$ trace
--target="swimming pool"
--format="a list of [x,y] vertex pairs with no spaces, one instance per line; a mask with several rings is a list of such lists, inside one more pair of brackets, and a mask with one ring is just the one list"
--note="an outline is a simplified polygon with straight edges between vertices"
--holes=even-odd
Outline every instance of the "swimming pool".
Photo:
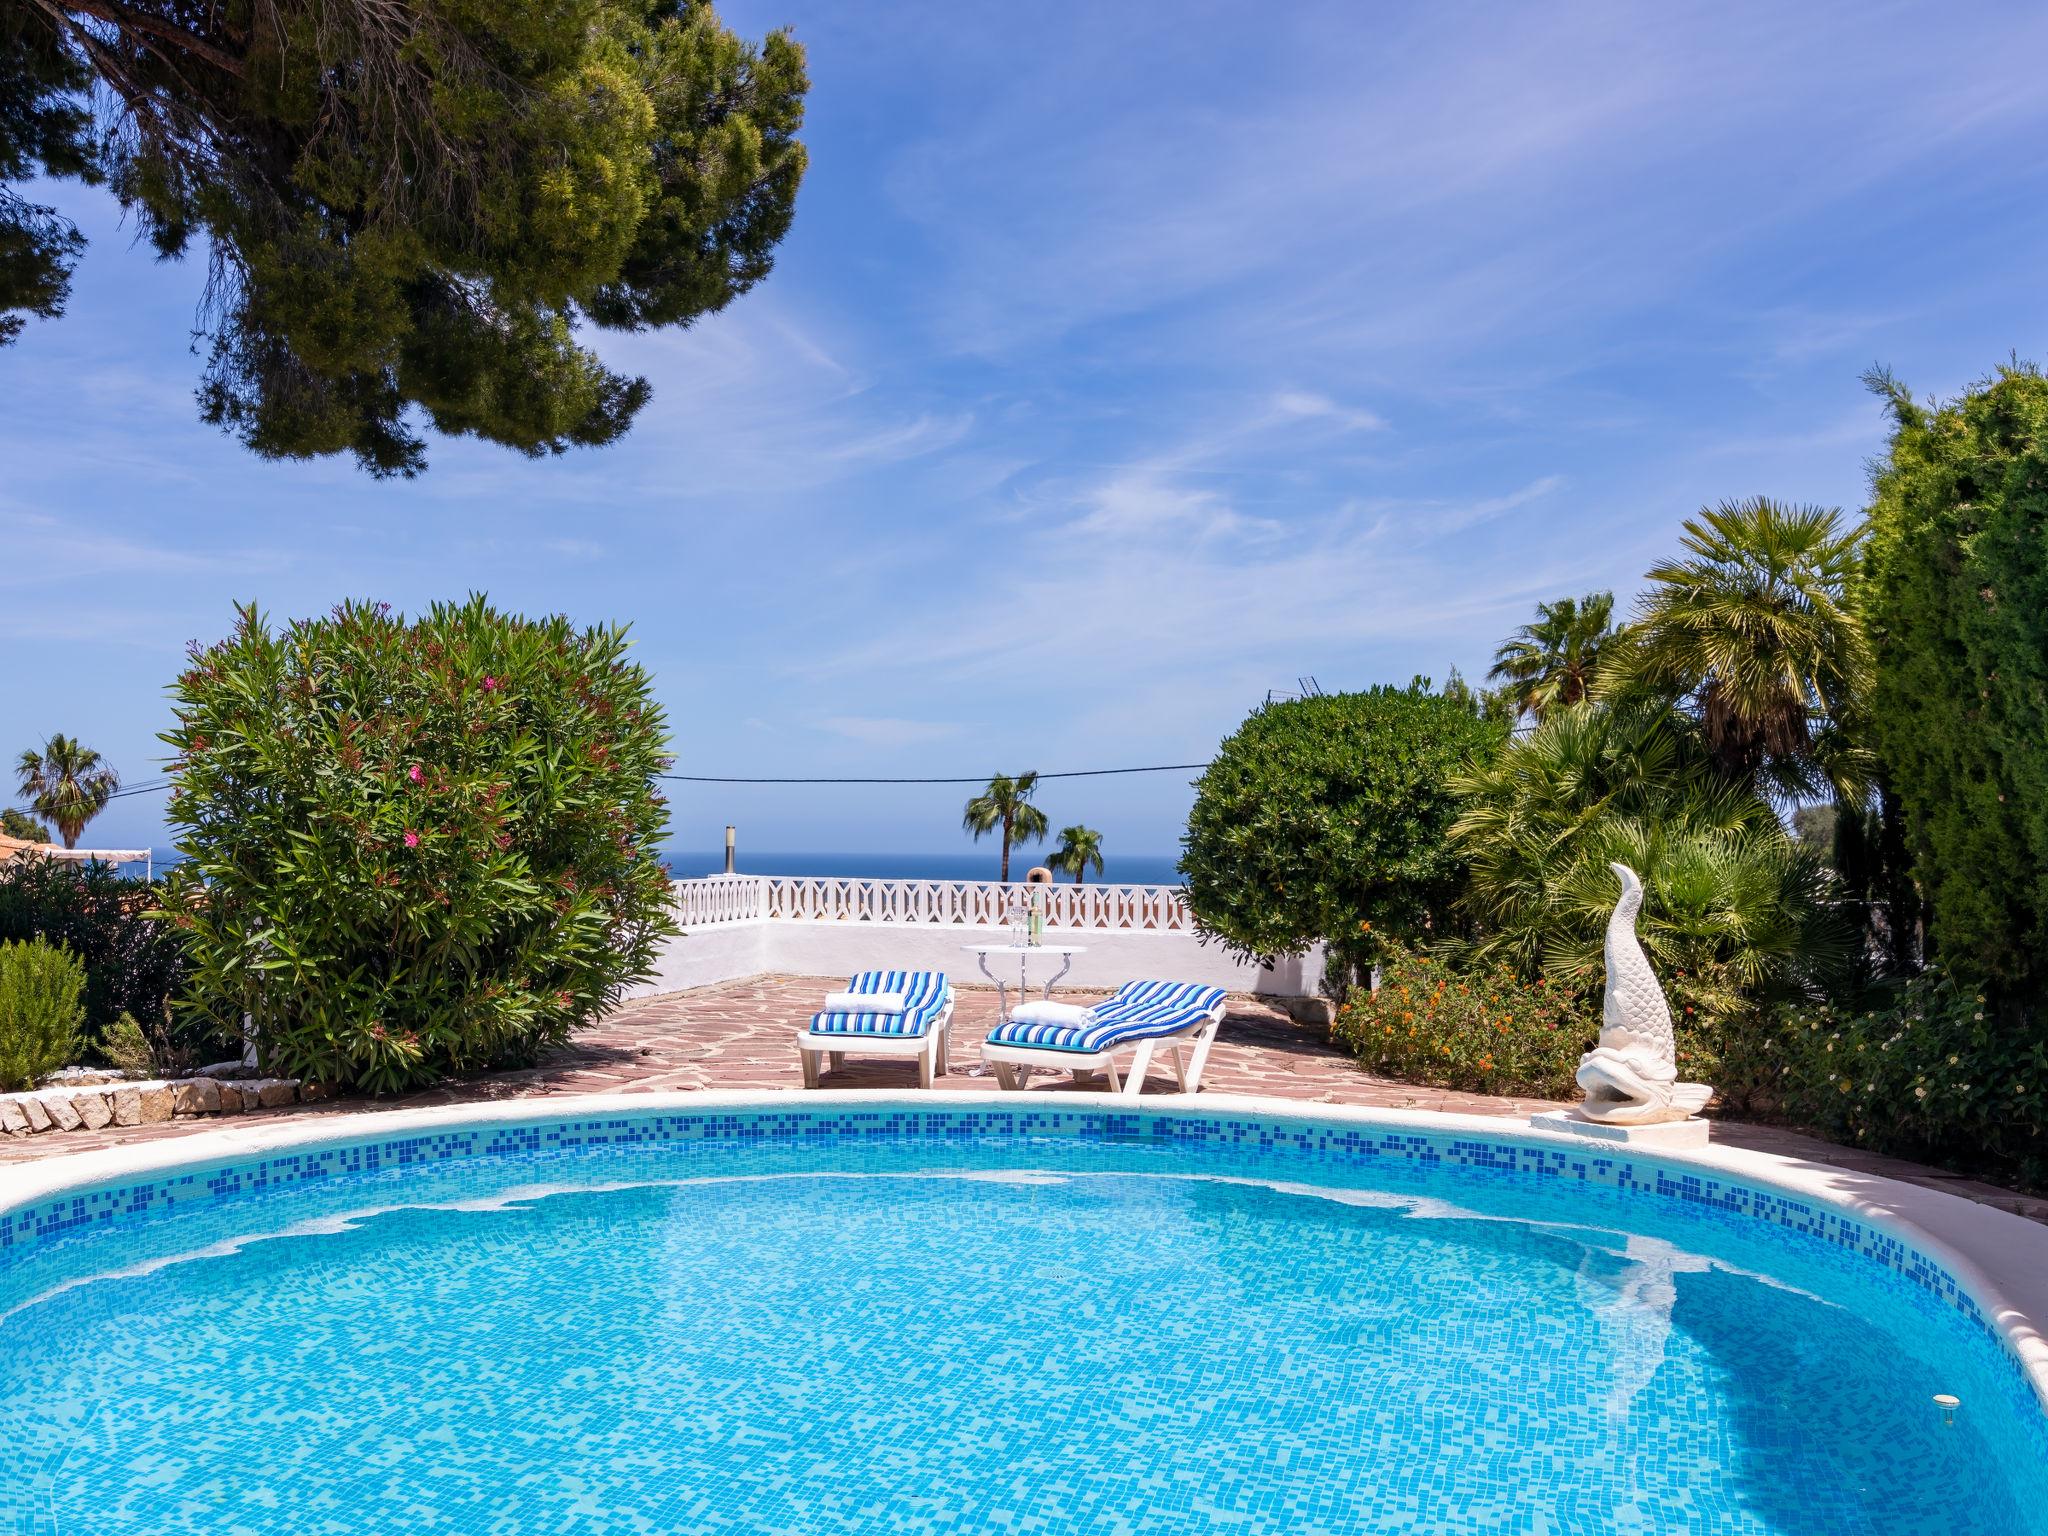
[[1878,1227],[1764,1187],[1565,1141],[1350,1117],[1179,1108],[1138,1112],[1070,1096],[1004,1104],[834,1097],[753,1107],[589,1107],[258,1151],[38,1199],[0,1214],[0,1533],[785,1533],[1545,1532],[2048,1533],[2048,1418],[1982,1309],[1936,1262]]

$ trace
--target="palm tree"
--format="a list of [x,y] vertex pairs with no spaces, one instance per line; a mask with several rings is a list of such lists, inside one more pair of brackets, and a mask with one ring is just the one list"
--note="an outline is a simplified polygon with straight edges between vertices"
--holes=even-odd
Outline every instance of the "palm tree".
[[1054,871],[1071,875],[1077,885],[1083,883],[1085,871],[1091,865],[1100,877],[1105,867],[1101,851],[1102,834],[1098,831],[1079,824],[1061,830],[1059,847],[1047,862]]
[[85,825],[102,811],[120,785],[117,773],[103,764],[99,753],[62,734],[53,734],[40,753],[32,749],[23,751],[17,765],[19,791],[34,813],[56,827],[66,849],[74,849]]
[[1001,840],[1001,881],[1008,882],[1009,856],[1013,846],[1042,840],[1047,834],[1049,824],[1045,812],[1029,803],[1039,775],[1034,771],[1017,776],[998,775],[992,778],[984,792],[967,802],[962,823],[978,842],[982,836],[999,831]]
[[1683,525],[1686,556],[1653,568],[1633,621],[1612,644],[1599,686],[1600,693],[1647,692],[1689,701],[1715,762],[1730,777],[1754,784],[1767,775],[1773,788],[1792,794],[1814,793],[1825,781],[1850,794],[1865,787],[1869,757],[1855,746],[1854,716],[1871,677],[1871,646],[1847,595],[1860,553],[1861,530],[1845,525],[1840,510],[1780,504],[1756,498],[1703,510]]
[[1855,947],[1834,906],[1835,890],[1817,853],[1790,840],[1768,803],[1715,769],[1693,721],[1665,701],[1632,700],[1613,707],[1591,702],[1555,711],[1533,733],[1452,780],[1466,807],[1451,830],[1451,843],[1469,864],[1464,906],[1481,931],[1469,948],[1474,958],[1504,962],[1526,975],[1541,973],[1576,991],[1595,988],[1600,975],[1604,926],[1616,892],[1608,862],[1618,859],[1639,871],[1650,891],[1639,934],[1666,978],[1682,978],[1686,1003],[1708,1016],[1730,1017],[1761,999],[1813,995],[1848,967]]
[[1488,680],[1511,685],[1519,709],[1539,722],[1553,707],[1574,705],[1589,694],[1604,645],[1612,638],[1612,592],[1599,592],[1537,605],[1538,621],[1522,628],[1497,650]]

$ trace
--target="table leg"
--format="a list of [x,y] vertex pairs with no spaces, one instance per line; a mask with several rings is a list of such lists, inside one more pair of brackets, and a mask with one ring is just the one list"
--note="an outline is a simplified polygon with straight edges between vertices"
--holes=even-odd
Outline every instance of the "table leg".
[[1062,966],[1045,985],[1043,996],[1049,1001],[1054,987],[1067,973],[1072,967],[1071,953],[1062,955]]
[[[999,1022],[1006,1020],[1008,1016],[1006,985],[988,967],[986,953],[977,949],[977,964],[981,974],[997,987],[999,996]],[[1020,987],[1020,1002],[1022,999],[1022,992]]]

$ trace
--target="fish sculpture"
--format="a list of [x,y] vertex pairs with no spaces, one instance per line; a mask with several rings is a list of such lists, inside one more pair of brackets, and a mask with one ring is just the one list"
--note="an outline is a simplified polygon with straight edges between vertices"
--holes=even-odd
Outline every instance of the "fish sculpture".
[[1706,1106],[1714,1091],[1708,1085],[1678,1082],[1673,1027],[1669,1006],[1635,932],[1643,897],[1642,883],[1634,870],[1618,862],[1609,865],[1621,881],[1622,893],[1609,917],[1605,938],[1606,977],[1602,1027],[1597,1047],[1583,1056],[1575,1077],[1586,1096],[1579,1111],[1588,1120],[1615,1125],[1643,1125],[1690,1119]]

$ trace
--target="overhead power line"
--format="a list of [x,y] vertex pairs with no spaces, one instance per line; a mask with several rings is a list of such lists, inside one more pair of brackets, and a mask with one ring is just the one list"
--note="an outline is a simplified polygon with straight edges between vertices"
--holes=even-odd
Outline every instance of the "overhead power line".
[[[987,784],[988,775],[933,777],[762,777],[659,774],[657,778],[677,782],[704,783],[816,785],[823,784],[867,785],[909,784],[916,785]],[[1205,769],[1208,763],[1187,763],[1108,769],[1041,772],[1036,775],[1039,780]]]
[[108,799],[116,799],[158,791],[170,787],[172,781],[164,780],[156,783],[126,787],[111,794]]
[[[665,773],[655,777],[672,782],[719,784],[808,785],[877,785],[906,784],[911,785],[986,784],[988,775],[933,777],[777,777],[692,775]],[[1209,765],[1204,762],[1087,770],[1075,770],[1037,773],[1040,780],[1123,775],[1204,769]],[[160,791],[171,787],[172,781],[164,780],[159,782],[123,788],[108,798],[116,799]]]

